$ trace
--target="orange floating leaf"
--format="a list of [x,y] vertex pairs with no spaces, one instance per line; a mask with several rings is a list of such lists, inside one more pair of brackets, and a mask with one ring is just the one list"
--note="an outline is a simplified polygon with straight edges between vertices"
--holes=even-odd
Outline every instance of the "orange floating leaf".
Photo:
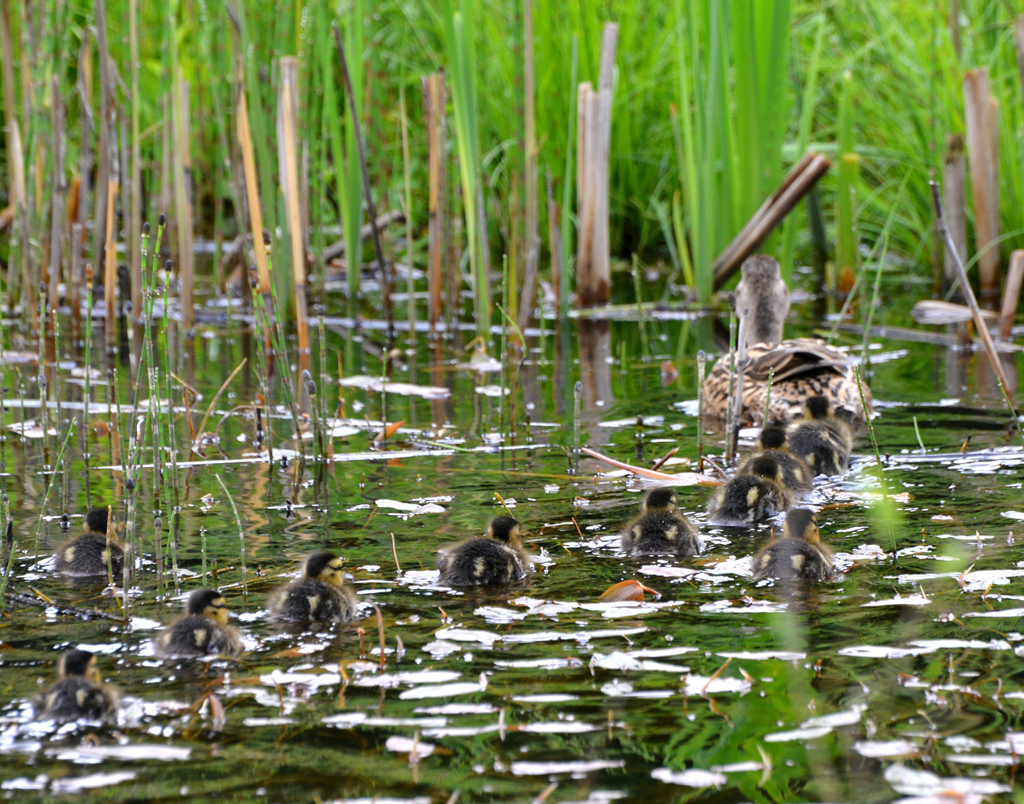
[[640,602],[644,602],[644,593],[647,592],[655,596],[661,596],[658,592],[645,586],[634,580],[626,580],[613,585],[606,590],[599,598],[600,602],[624,602],[629,601]]
[[384,429],[375,439],[374,443],[380,443],[394,435],[405,422],[405,420],[385,425]]

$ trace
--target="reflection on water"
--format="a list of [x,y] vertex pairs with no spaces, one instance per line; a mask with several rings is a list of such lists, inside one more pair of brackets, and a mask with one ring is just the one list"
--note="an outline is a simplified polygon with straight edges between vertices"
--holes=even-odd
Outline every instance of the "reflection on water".
[[[624,460],[649,464],[675,446],[680,458],[695,458],[697,420],[673,404],[695,398],[694,349],[676,350],[684,330],[691,346],[709,326],[648,319],[645,354],[635,323],[596,321],[530,333],[520,367],[459,369],[467,354],[419,337],[416,353],[385,361],[372,333],[330,332],[325,351],[333,378],[340,358],[345,374],[448,389],[450,394],[388,393],[316,380],[329,402],[335,459],[329,466],[298,460],[285,440],[292,418],[283,407],[273,421],[275,463],[260,459],[252,403],[256,340],[241,329],[172,341],[172,371],[203,395],[191,405],[196,428],[215,394],[244,356],[250,359],[219,400],[205,430],[219,437],[190,456],[186,413],[178,417],[178,487],[156,498],[150,444],[144,451],[136,498],[141,549],[124,623],[118,586],[53,577],[49,553],[64,537],[58,517],[67,510],[74,532],[86,507],[111,502],[124,522],[122,460],[128,415],[112,430],[114,396],[103,372],[94,379],[89,421],[70,442],[71,470],[56,482],[41,513],[58,437],[42,438],[42,411],[19,401],[39,397],[32,370],[7,367],[7,424],[25,423],[24,435],[11,433],[2,452],[16,540],[9,609],[0,629],[0,790],[14,801],[75,794],[81,799],[446,802],[456,789],[464,801],[677,801],[701,795],[719,801],[885,801],[905,797],[999,797],[1009,791],[1024,738],[1020,564],[1022,454],[980,356],[929,345],[881,342],[884,353],[906,347],[908,354],[873,364],[872,383],[882,416],[876,422],[892,511],[883,508],[870,447],[863,442],[845,480],[819,485],[809,501],[843,572],[837,581],[800,590],[752,582],[750,556],[782,525],[777,519],[755,529],[720,529],[705,523],[706,488],[680,488],[680,507],[700,528],[705,552],[691,560],[622,556],[618,534],[641,500],[631,482],[585,458],[578,476],[569,474],[574,382],[582,382],[582,442]],[[507,589],[447,589],[437,583],[436,548],[482,531],[501,508],[497,494],[522,525],[537,569],[527,584]],[[267,621],[268,596],[319,546],[341,554],[365,618],[353,625],[284,630]],[[104,677],[124,693],[118,729],[32,724],[27,699],[54,676],[58,656],[71,645],[96,651]],[[205,583],[225,591],[248,650],[238,661],[156,660],[151,643],[161,626],[178,616],[185,595]],[[600,602],[602,591],[632,578],[659,592],[655,599]],[[82,397],[81,380],[60,369],[64,420]],[[383,416],[406,423],[384,443],[374,443]],[[124,368],[116,376],[120,404],[135,404]],[[244,554],[232,508],[215,475],[229,488],[243,522]],[[661,382],[661,363],[671,360],[679,376],[668,389]]]

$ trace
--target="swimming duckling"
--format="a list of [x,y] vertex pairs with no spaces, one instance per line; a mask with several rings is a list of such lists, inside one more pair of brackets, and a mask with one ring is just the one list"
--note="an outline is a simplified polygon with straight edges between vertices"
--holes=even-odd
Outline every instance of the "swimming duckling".
[[293,581],[275,594],[269,605],[271,618],[279,621],[300,622],[316,621],[321,622],[350,622],[358,617],[357,599],[352,590],[343,585],[344,576],[341,559],[328,551],[318,551],[308,556],[303,563],[303,577]]
[[[748,362],[744,372],[741,423],[750,423],[762,417],[768,392],[768,377],[772,371],[770,407],[767,415],[770,420],[786,421],[798,418],[803,400],[814,395],[825,396],[832,406],[855,421],[864,421],[865,413],[851,362],[844,353],[818,339],[806,338],[782,340],[783,326],[790,307],[790,292],[781,276],[778,262],[768,255],[754,255],[743,262],[741,280],[736,288],[736,308],[740,315],[746,310],[746,353]],[[709,417],[725,419],[729,381],[729,358],[727,354],[716,362],[704,384],[704,412]],[[865,384],[864,395],[868,414],[872,413],[872,400],[869,388]]]
[[738,473],[749,472],[750,465],[757,457],[766,455],[775,459],[782,470],[782,486],[798,494],[805,494],[813,488],[813,480],[814,474],[804,459],[794,455],[788,448],[785,428],[775,425],[762,428],[758,443],[759,451],[745,460],[740,466]]
[[56,551],[54,567],[56,572],[72,576],[106,575],[108,571],[108,556],[110,570],[114,576],[121,574],[124,560],[124,546],[114,533],[108,534],[108,508],[97,508],[89,511],[85,519],[85,532],[64,542]]
[[821,396],[813,396],[806,400],[804,408],[804,419],[789,426],[787,437],[791,452],[804,459],[815,473],[831,476],[845,473],[853,443],[852,431],[848,423],[835,416],[827,399]]
[[755,523],[788,509],[791,503],[791,494],[782,484],[783,472],[779,462],[769,455],[758,455],[750,464],[746,473],[734,476],[713,496],[708,506],[708,518],[711,523],[730,526],[740,526]]
[[51,720],[61,723],[79,720],[96,720],[111,723],[116,722],[118,694],[115,688],[104,683],[99,673],[95,655],[88,651],[75,649],[65,652],[61,657],[59,668],[59,680],[48,690],[33,697],[32,702],[35,720]]
[[762,547],[755,555],[753,561],[754,579],[774,578],[785,580],[830,580],[834,575],[833,554],[821,541],[815,513],[809,509],[797,508],[789,511],[785,520],[784,531],[785,537]]
[[699,552],[700,546],[697,529],[679,510],[677,492],[671,488],[659,488],[650,491],[642,502],[640,514],[626,525],[621,535],[622,547],[627,553],[636,554],[673,553],[679,557],[688,558]]
[[229,612],[225,599],[219,590],[205,588],[194,591],[189,597],[186,604],[185,615],[164,629],[154,641],[154,653],[160,657],[177,656],[201,656],[216,655],[236,656],[244,650],[238,630],[228,624]]
[[450,586],[505,585],[520,581],[532,572],[532,562],[522,546],[520,524],[512,516],[498,516],[492,520],[484,537],[473,537],[451,547],[441,549],[438,562],[440,572],[439,583]]

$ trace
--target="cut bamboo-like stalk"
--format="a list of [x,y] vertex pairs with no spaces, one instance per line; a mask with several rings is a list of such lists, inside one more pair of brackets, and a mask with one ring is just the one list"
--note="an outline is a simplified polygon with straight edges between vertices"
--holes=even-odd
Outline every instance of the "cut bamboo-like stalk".
[[[443,209],[441,204],[443,180],[443,73],[435,73],[421,79],[428,154],[428,274],[429,320],[431,337],[437,336],[438,323],[444,312],[444,304],[442,296],[442,259],[444,252],[444,242]],[[449,314],[445,320],[451,320]]]
[[263,242],[263,226],[259,190],[251,134],[245,88],[240,85],[237,105],[236,126],[236,134],[242,155],[246,192],[249,210],[249,220],[259,281],[259,293],[270,294],[270,283],[265,250]]
[[[947,140],[947,149],[944,159],[943,177],[944,181],[944,211],[947,229],[961,262],[966,262],[967,256],[966,177],[963,136],[957,134],[950,134]],[[944,292],[948,292],[956,283],[957,273],[954,257],[948,246],[944,246]]]
[[300,203],[299,199],[296,132],[297,124],[297,101],[298,61],[296,57],[283,57],[280,61],[281,79],[279,90],[278,123],[279,164],[281,184],[286,206],[293,275],[299,358],[299,372],[310,370],[310,354],[309,331],[306,303],[306,285]]
[[1015,250],[1012,254],[1004,290],[998,330],[1000,338],[1005,340],[1010,338],[1012,327],[1018,304],[1024,277],[1024,250]]
[[[105,264],[104,250],[106,241],[105,234],[107,229],[106,216],[111,206],[108,202],[107,193],[116,168],[116,137],[113,128],[114,102],[114,78],[112,74],[106,29],[105,0],[95,0],[95,32],[98,48],[100,88],[99,141],[97,156],[96,189],[93,236],[94,242],[93,256],[97,264]],[[108,344],[112,344],[112,314],[107,320]]]
[[189,84],[180,76],[180,69],[176,65],[173,110],[175,144],[173,151],[175,207],[177,222],[178,262],[180,282],[179,295],[183,329],[186,333],[192,328],[194,319],[193,300],[193,268],[194,264],[191,198],[190,117]]
[[998,106],[992,97],[987,69],[967,71],[964,76],[965,114],[974,213],[976,249],[979,254],[979,280],[982,302],[991,308],[998,297],[1000,278],[999,249],[997,243],[1000,234],[998,170]]

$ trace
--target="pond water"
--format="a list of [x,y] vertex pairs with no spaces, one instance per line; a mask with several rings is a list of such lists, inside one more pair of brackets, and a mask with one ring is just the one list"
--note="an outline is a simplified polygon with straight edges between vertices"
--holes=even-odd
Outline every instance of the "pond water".
[[[45,496],[58,437],[39,438],[35,367],[5,368],[10,432],[4,446],[3,489],[10,499],[17,547],[0,636],[0,796],[23,803],[65,795],[79,800],[312,801],[483,801],[768,801],[1013,800],[1024,707],[1024,595],[1022,453],[983,356],[927,344],[872,337],[870,380],[878,406],[876,433],[885,466],[884,497],[866,436],[845,479],[819,484],[810,502],[845,571],[836,581],[794,592],[751,581],[749,558],[779,521],[749,530],[705,525],[706,486],[680,487],[680,505],[700,526],[705,551],[690,561],[625,558],[617,544],[621,526],[639,509],[640,485],[588,458],[573,473],[573,384],[582,379],[580,442],[621,460],[646,465],[678,446],[677,460],[697,458],[695,347],[710,344],[710,321],[645,319],[572,327],[561,345],[555,324],[530,336],[521,378],[466,369],[470,352],[448,350],[433,364],[425,336],[395,362],[391,381],[448,389],[432,398],[346,386],[325,391],[344,398],[331,465],[285,460],[290,416],[275,418],[274,464],[254,456],[253,421],[241,412],[220,416],[253,397],[252,360],[229,384],[205,430],[220,437],[190,457],[180,448],[177,516],[167,490],[157,503],[150,469],[142,470],[136,494],[141,556],[124,625],[118,598],[98,585],[54,577],[49,556],[64,537],[59,516],[67,510],[75,533],[88,506],[113,504],[125,520],[118,445],[106,431],[108,388],[103,373],[95,378],[86,463],[78,432],[69,441],[70,466]],[[504,505],[523,523],[538,571],[519,588],[458,592],[437,585],[436,549],[482,531]],[[282,630],[266,620],[267,600],[307,553],[323,546],[342,554],[365,619],[332,629]],[[28,698],[54,680],[59,653],[75,645],[98,652],[101,672],[123,695],[118,727],[32,725]],[[227,595],[248,650],[238,661],[157,660],[150,646],[159,626],[178,616],[185,595],[202,585],[204,568]],[[174,347],[176,363],[204,398],[194,405],[197,419],[252,345],[238,324],[201,326],[193,352]],[[328,329],[327,364],[379,379],[381,335],[368,328],[360,338],[333,324]],[[624,579],[637,579],[661,594],[641,604],[598,604],[602,591]],[[62,366],[63,420],[82,396],[74,360]],[[374,446],[383,404],[390,422],[405,421],[386,444]],[[244,527],[244,558],[234,513],[217,477],[229,488]],[[118,377],[120,402],[132,399],[124,368]],[[721,437],[708,432],[704,448],[720,455]],[[812,335],[812,326],[793,325],[786,335]],[[33,548],[45,500],[37,560]],[[383,627],[384,667],[375,607]],[[163,508],[158,538],[153,509]],[[189,432],[179,415],[178,440]]]

